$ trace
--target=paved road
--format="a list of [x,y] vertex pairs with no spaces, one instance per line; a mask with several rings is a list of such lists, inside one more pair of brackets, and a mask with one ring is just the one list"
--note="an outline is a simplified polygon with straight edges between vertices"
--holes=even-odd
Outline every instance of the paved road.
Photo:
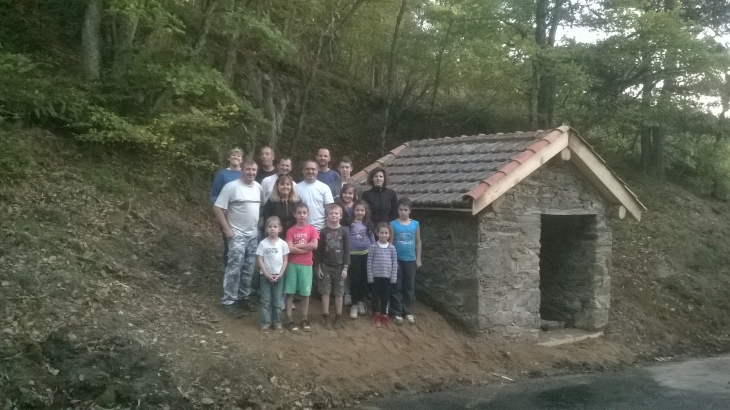
[[536,409],[552,409],[571,410],[575,409],[700,410],[730,410],[730,355],[720,357],[694,360],[678,363],[667,363],[641,368],[634,368],[623,371],[558,377],[532,380],[507,385],[460,389],[430,394],[396,396],[360,404],[359,409],[367,410],[386,409],[408,410],[445,409],[531,410]]

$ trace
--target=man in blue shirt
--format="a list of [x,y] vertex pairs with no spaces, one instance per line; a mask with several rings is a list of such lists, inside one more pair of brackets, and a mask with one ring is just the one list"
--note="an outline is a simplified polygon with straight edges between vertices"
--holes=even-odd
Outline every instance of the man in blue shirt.
[[316,178],[318,180],[329,186],[335,185],[340,183],[340,175],[336,171],[329,168],[329,163],[331,158],[329,150],[325,148],[320,148],[317,153],[316,160],[318,167],[318,172]]

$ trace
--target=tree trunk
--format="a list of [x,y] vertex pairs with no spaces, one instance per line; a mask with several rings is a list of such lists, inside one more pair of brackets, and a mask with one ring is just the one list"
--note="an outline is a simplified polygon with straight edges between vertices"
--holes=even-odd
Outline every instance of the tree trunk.
[[[229,35],[226,53],[226,57],[223,69],[223,73],[229,84],[233,84],[235,77],[235,70],[237,63],[239,40],[240,35],[237,33]],[[235,0],[233,6],[233,13],[236,13],[240,7],[240,1]]]
[[198,57],[207,42],[207,38],[212,24],[214,12],[218,4],[218,0],[208,0],[203,2],[203,12],[200,32],[197,40],[192,52],[193,57]]
[[[561,18],[564,0],[556,0],[551,11],[549,11],[550,0],[537,0],[535,17],[536,21],[535,36],[535,41],[538,48],[537,55],[533,63],[533,72],[532,89],[529,96],[529,102],[528,115],[533,126],[544,129],[551,129],[554,125],[554,109],[556,102],[557,79],[551,62],[548,57],[548,50],[554,48],[557,31]],[[533,103],[535,111],[533,115]]]
[[430,111],[429,113],[430,123],[429,125],[430,135],[433,139],[434,136],[433,127],[433,117],[434,109],[438,91],[440,80],[441,69],[443,58],[448,42],[453,23],[453,18],[450,18],[448,27],[445,36],[443,44],[439,51],[439,55],[437,61],[436,73],[434,81],[434,85],[432,97],[430,105]]
[[101,53],[101,37],[100,32],[103,7],[103,0],[89,0],[87,4],[82,30],[82,46],[84,73],[87,80],[96,81],[100,79]]
[[275,102],[275,88],[274,83],[268,75],[264,73],[263,78],[263,86],[264,108],[266,114],[269,119],[271,124],[268,137],[267,145],[276,150],[277,145],[283,131],[284,120],[288,103],[288,96],[286,95],[279,98],[278,105]]
[[290,152],[296,152],[296,146],[300,137],[303,132],[306,114],[306,110],[308,103],[310,94],[316,78],[316,74],[319,66],[322,49],[325,36],[327,35],[328,29],[324,29],[320,34],[317,47],[311,69],[310,74],[306,80],[305,87],[301,99],[296,128],[290,144]]
[[383,116],[383,128],[381,134],[381,156],[385,153],[390,110],[393,102],[393,91],[395,80],[395,56],[401,23],[407,4],[407,0],[402,0],[400,9],[396,19],[393,37],[391,45],[388,67],[386,90],[386,101]]
[[[114,28],[115,26],[115,53],[111,73],[112,77],[117,78],[121,77],[131,62],[132,56],[132,48],[140,16],[136,15],[131,17],[127,15],[121,14],[115,17]],[[119,24],[115,24],[118,20]]]

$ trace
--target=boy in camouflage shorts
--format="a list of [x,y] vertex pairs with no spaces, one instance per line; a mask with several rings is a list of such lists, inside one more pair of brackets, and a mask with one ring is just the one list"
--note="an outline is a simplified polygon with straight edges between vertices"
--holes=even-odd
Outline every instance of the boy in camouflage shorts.
[[326,225],[320,233],[320,240],[317,251],[319,285],[318,289],[321,296],[323,315],[323,324],[326,329],[330,329],[329,310],[330,293],[334,293],[336,313],[334,324],[335,329],[342,328],[342,311],[344,288],[344,280],[347,276],[348,267],[350,263],[349,236],[349,230],[339,224],[342,214],[342,208],[336,204],[328,204],[326,208]]

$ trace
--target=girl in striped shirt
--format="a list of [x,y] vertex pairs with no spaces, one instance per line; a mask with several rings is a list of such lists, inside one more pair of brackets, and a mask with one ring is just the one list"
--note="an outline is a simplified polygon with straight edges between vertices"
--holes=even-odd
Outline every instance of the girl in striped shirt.
[[390,295],[390,286],[396,284],[398,266],[396,249],[389,241],[391,234],[391,226],[386,222],[382,222],[377,225],[376,232],[379,240],[369,248],[367,264],[367,278],[372,287],[373,302],[373,323],[375,327],[381,327],[390,328],[390,322],[387,313],[387,307]]

